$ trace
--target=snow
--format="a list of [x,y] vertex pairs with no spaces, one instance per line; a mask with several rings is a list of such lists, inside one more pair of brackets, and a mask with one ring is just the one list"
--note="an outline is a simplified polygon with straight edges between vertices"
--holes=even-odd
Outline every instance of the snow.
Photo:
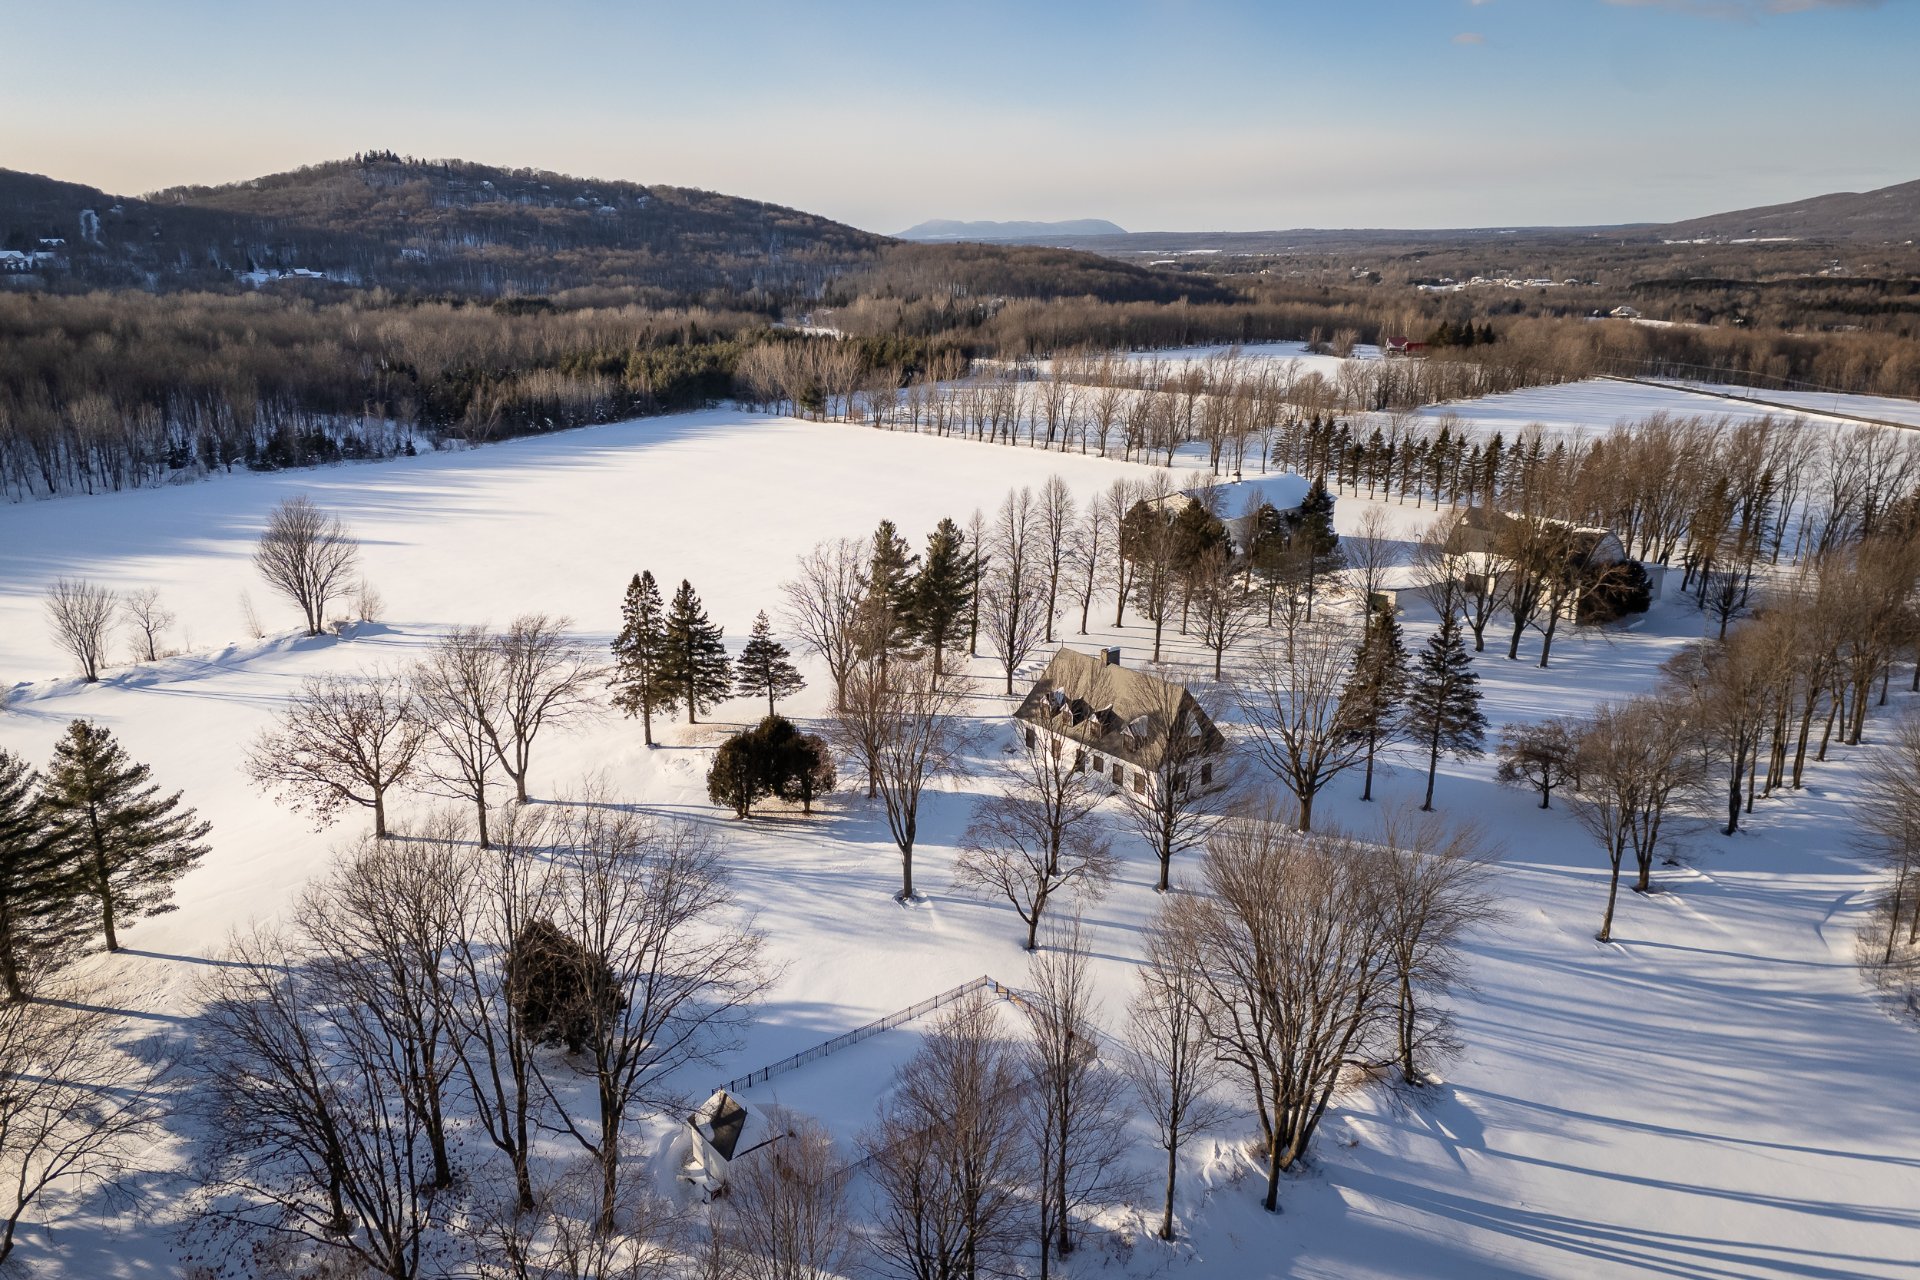
[[[1595,943],[1605,864],[1567,813],[1492,783],[1490,762],[1443,766],[1437,803],[1499,844],[1506,917],[1474,944],[1474,990],[1458,1002],[1465,1049],[1428,1096],[1408,1100],[1379,1088],[1347,1094],[1327,1121],[1311,1168],[1282,1188],[1283,1217],[1264,1216],[1236,1128],[1194,1146],[1183,1173],[1180,1246],[1147,1240],[1154,1190],[1101,1216],[1133,1245],[1087,1252],[1070,1274],[1350,1277],[1920,1276],[1920,1061],[1913,1029],[1886,1016],[1852,967],[1853,938],[1877,882],[1847,842],[1861,750],[1843,748],[1800,795],[1761,802],[1748,832],[1726,840],[1701,823],[1681,837],[1685,866],[1660,868],[1665,894],[1623,897],[1613,945]],[[255,793],[239,772],[239,750],[307,674],[406,663],[449,626],[538,611],[571,614],[582,637],[603,645],[616,627],[621,586],[638,569],[693,582],[736,646],[757,609],[775,610],[795,555],[822,538],[863,535],[888,515],[916,545],[943,514],[960,519],[1058,471],[1082,499],[1144,469],[1098,458],[714,410],[425,457],[0,507],[0,672],[29,683],[0,718],[0,745],[43,760],[70,717],[98,718],[214,824],[213,854],[178,886],[179,910],[133,926],[125,954],[85,961],[132,1042],[191,1035],[196,980],[233,928],[276,913],[363,823],[320,834]],[[631,723],[612,718],[538,748],[533,791],[553,797],[592,773],[645,809],[710,824],[729,838],[739,901],[768,934],[781,974],[741,1051],[685,1080],[690,1096],[984,973],[1021,985],[1020,924],[1009,908],[959,897],[952,888],[953,848],[992,761],[1013,744],[991,662],[978,662],[972,704],[989,729],[968,776],[928,795],[915,871],[926,900],[897,904],[898,863],[878,808],[843,790],[813,820],[773,812],[737,824],[704,801],[705,744],[759,711],[747,700],[722,706],[719,726],[671,727],[649,753]],[[252,539],[276,501],[302,491],[343,516],[363,539],[366,574],[387,600],[387,621],[316,639],[246,634],[243,591],[271,629],[292,625],[289,609],[259,586],[248,562]],[[1532,637],[1512,664],[1494,635],[1476,662],[1494,725],[1577,710],[1648,688],[1661,662],[1702,632],[1701,618],[1671,597],[1625,631],[1561,636],[1544,671]],[[148,1197],[134,1210],[92,1196],[53,1202],[21,1247],[49,1275],[81,1279],[181,1275],[170,1245],[192,1132],[182,1122],[134,1161]],[[79,686],[43,632],[38,596],[60,575],[156,587],[181,620],[170,641],[188,653]],[[880,1035],[748,1091],[856,1132],[922,1023]],[[1448,409],[1487,425],[1592,431],[1685,395],[1614,382],[1527,391]],[[1109,1025],[1118,1026],[1143,925],[1157,906],[1151,855],[1124,838],[1121,878],[1085,922]],[[1344,777],[1320,804],[1326,818],[1365,831],[1387,807],[1416,801],[1424,773],[1409,762],[1384,768],[1374,806]],[[1376,504],[1410,537],[1433,511],[1346,495],[1337,506],[1344,531]],[[1110,602],[1075,645],[1145,653],[1145,631],[1109,628]],[[827,704],[824,673],[783,712],[815,719]],[[1421,643],[1433,620],[1403,592],[1409,645]],[[1175,655],[1198,666],[1204,653],[1176,636]],[[1156,1161],[1143,1130],[1137,1155],[1148,1178]],[[678,1127],[670,1116],[650,1131],[657,1147]]]

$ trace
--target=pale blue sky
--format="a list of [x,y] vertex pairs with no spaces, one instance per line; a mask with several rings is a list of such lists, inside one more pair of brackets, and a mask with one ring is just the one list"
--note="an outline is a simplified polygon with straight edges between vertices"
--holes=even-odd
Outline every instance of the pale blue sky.
[[1920,0],[1379,0],[1308,3],[1160,0],[947,4],[714,1],[666,5],[611,0],[281,3],[271,0],[0,0],[0,164],[134,193],[177,182],[224,182],[372,148],[713,189],[794,205],[885,232],[928,218],[1111,218],[1132,229],[1252,229],[1303,226],[1441,226],[1662,220],[1920,177]]

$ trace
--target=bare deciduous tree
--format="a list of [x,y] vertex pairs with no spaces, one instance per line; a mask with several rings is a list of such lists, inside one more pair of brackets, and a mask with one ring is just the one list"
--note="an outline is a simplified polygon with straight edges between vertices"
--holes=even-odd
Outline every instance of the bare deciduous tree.
[[502,701],[502,674],[498,648],[483,627],[455,627],[412,671],[411,686],[421,719],[429,727],[430,747],[422,757],[424,772],[440,795],[474,805],[477,836],[483,848],[490,844],[489,810],[498,756],[493,745],[498,736],[494,723]]
[[283,500],[273,511],[254,551],[255,566],[268,583],[302,609],[308,635],[319,635],[324,624],[326,605],[352,587],[360,546],[337,515],[329,515],[303,493]]
[[1073,1218],[1088,1205],[1127,1197],[1132,1187],[1124,1167],[1127,1145],[1123,1110],[1124,1080],[1102,1056],[1096,1001],[1077,919],[1054,929],[1047,948],[1034,953],[1029,962],[1029,988],[1020,1003],[1030,1032],[1027,1054],[1034,1101],[1027,1112],[1039,1199],[1040,1278],[1050,1275],[1050,1253],[1063,1259],[1074,1250]]
[[869,780],[869,796],[879,796],[902,861],[901,901],[913,899],[913,860],[921,796],[935,778],[954,770],[969,738],[959,697],[928,664],[896,661],[884,673],[874,666],[863,667],[850,677],[843,707],[836,714],[830,730],[835,744],[857,762]]
[[1323,616],[1310,623],[1288,614],[1283,636],[1261,647],[1242,675],[1238,692],[1240,705],[1253,731],[1251,743],[1257,757],[1271,770],[1296,801],[1299,830],[1311,831],[1314,799],[1334,778],[1363,759],[1368,744],[1364,728],[1344,702],[1359,637],[1346,621]]
[[128,1166],[127,1144],[141,1137],[157,1118],[152,1087],[153,1069],[117,1045],[109,1014],[91,990],[61,987],[35,992],[41,998],[0,1003],[0,1264],[12,1257],[23,1221],[51,1186],[90,1187],[113,1183]]
[[325,675],[310,677],[273,723],[253,740],[244,768],[255,785],[271,790],[294,810],[310,812],[321,827],[332,824],[342,806],[353,805],[372,810],[376,837],[387,836],[386,801],[389,792],[412,776],[429,734],[408,681],[397,675],[370,673],[361,676]]
[[1620,704],[1602,704],[1582,723],[1576,760],[1577,782],[1571,794],[1575,816],[1601,846],[1610,863],[1609,894],[1597,940],[1610,941],[1622,860],[1629,849],[1634,853],[1641,874],[1636,889],[1648,891],[1653,860],[1661,846],[1670,807],[1699,787],[1703,769],[1693,729],[1677,710],[1651,697]]
[[1206,733],[1196,710],[1217,722],[1217,709],[1203,693],[1193,693],[1180,673],[1162,667],[1156,704],[1143,713],[1152,726],[1167,725],[1162,746],[1150,767],[1127,767],[1130,783],[1120,790],[1124,812],[1133,831],[1153,852],[1158,863],[1157,891],[1168,892],[1173,861],[1178,855],[1201,845],[1230,806],[1235,775],[1230,759],[1224,755],[1216,732]]
[[1168,1153],[1160,1239],[1174,1240],[1174,1212],[1179,1153],[1185,1142],[1226,1122],[1232,1112],[1214,1093],[1221,1065],[1207,1033],[1205,1000],[1208,993],[1198,973],[1191,940],[1181,934],[1179,913],[1163,909],[1147,933],[1145,962],[1138,972],[1140,987],[1130,1005],[1124,1069],[1154,1125],[1159,1146]]
[[1404,1081],[1417,1086],[1430,1082],[1420,1062],[1458,1049],[1449,1012],[1437,1002],[1464,985],[1466,965],[1463,946],[1471,931],[1498,918],[1490,877],[1491,865],[1482,854],[1483,836],[1472,826],[1452,827],[1433,814],[1403,811],[1391,814],[1383,824],[1375,861],[1382,879],[1395,998],[1393,1050]]
[[144,661],[156,661],[159,657],[159,638],[176,620],[175,615],[163,606],[158,588],[146,587],[129,592],[123,599],[121,605],[129,628],[138,637],[138,652]]
[[461,934],[461,861],[449,843],[429,840],[381,841],[375,838],[350,851],[328,876],[305,891],[293,913],[309,949],[309,970],[330,999],[361,1005],[370,1027],[392,1050],[394,1076],[426,1146],[431,1168],[430,1186],[438,1192],[454,1184],[446,1121],[449,1084],[459,1059],[451,1049],[443,960]]
[[657,822],[627,810],[591,800],[567,806],[558,823],[562,846],[553,871],[552,924],[593,963],[585,965],[567,1019],[581,1028],[581,1071],[587,1078],[586,1100],[564,1080],[564,1067],[542,1056],[535,1059],[536,1073],[559,1126],[598,1162],[602,1175],[600,1221],[609,1228],[615,1222],[625,1127],[635,1109],[684,1110],[687,1102],[671,1079],[683,1067],[705,1063],[731,1048],[767,980],[761,964],[762,935],[720,915],[731,898],[720,843],[707,829],[689,824]]
[[726,1196],[715,1205],[728,1247],[727,1274],[745,1280],[836,1280],[846,1273],[854,1256],[854,1231],[847,1193],[849,1173],[835,1149],[831,1136],[814,1122],[800,1119],[786,1129],[771,1146],[730,1170]]
[[844,703],[848,679],[858,661],[860,638],[858,626],[863,592],[862,582],[867,558],[863,544],[855,540],[845,539],[821,543],[800,558],[798,576],[781,587],[788,603],[786,623],[803,648],[822,660],[834,684],[836,710]]
[[55,580],[43,598],[51,634],[57,646],[78,662],[84,682],[98,682],[100,670],[106,660],[108,635],[118,603],[116,594],[104,586],[86,580],[63,578]]
[[862,1141],[880,1202],[872,1243],[881,1270],[904,1280],[957,1280],[1004,1273],[1023,1239],[1024,1191],[1032,1176],[1023,1098],[1026,1074],[1015,1047],[1001,1034],[996,1006],[978,993],[945,1009],[920,1052],[897,1072],[876,1124]]
[[305,945],[281,931],[262,929],[236,939],[208,981],[198,1057],[201,1074],[197,1099],[210,1135],[202,1158],[198,1219],[207,1229],[246,1240],[289,1239],[340,1256],[390,1280],[412,1280],[420,1271],[425,1239],[436,1218],[420,1116],[408,1093],[401,1048],[388,1039],[377,1018],[348,991],[330,990],[307,966]]
[[[535,1207],[531,1165],[534,1130],[545,1106],[534,1072],[535,1034],[526,1017],[529,976],[526,967],[509,963],[516,943],[533,924],[550,918],[552,883],[544,856],[550,841],[551,820],[545,808],[513,806],[503,814],[494,848],[469,852],[452,878],[461,927],[449,944],[441,990],[452,1046],[484,1132],[514,1167],[515,1202],[522,1211]],[[463,843],[463,827],[456,821],[439,823],[424,834],[452,845]]]
[[1273,815],[1234,820],[1212,840],[1203,868],[1208,893],[1176,900],[1179,929],[1192,939],[1197,970],[1208,991],[1208,1025],[1220,1057],[1246,1074],[1269,1159],[1265,1208],[1276,1210],[1280,1176],[1304,1156],[1348,1063],[1367,1059],[1382,1029],[1393,986],[1390,923],[1372,850],[1352,840],[1301,834]]
[[567,634],[572,619],[534,614],[518,616],[496,639],[499,658],[499,712],[486,720],[489,737],[504,772],[513,781],[518,802],[526,803],[531,752],[537,735],[548,726],[563,728],[595,713],[599,708],[596,690],[608,673],[591,660],[585,647]]
[[1084,752],[1058,750],[1047,740],[1036,739],[1034,747],[1018,746],[1005,772],[1003,788],[978,804],[963,836],[955,871],[958,884],[983,897],[1008,899],[1026,926],[1026,949],[1034,950],[1043,916],[1056,895],[1070,890],[1094,899],[1103,894],[1115,868],[1111,845],[1096,816],[1104,792],[1087,771]]
[[1345,559],[1344,571],[1350,587],[1358,596],[1361,614],[1365,615],[1373,606],[1372,602],[1383,589],[1388,576],[1398,563],[1399,542],[1391,533],[1391,521],[1383,508],[1370,505],[1363,512],[1354,530],[1342,536]]

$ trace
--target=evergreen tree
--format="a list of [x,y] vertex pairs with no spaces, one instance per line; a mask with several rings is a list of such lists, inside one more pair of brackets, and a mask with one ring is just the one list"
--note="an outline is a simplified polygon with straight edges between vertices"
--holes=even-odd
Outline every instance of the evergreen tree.
[[862,580],[862,597],[857,621],[860,657],[878,661],[883,672],[891,658],[910,654],[914,638],[910,596],[918,560],[890,520],[882,520],[873,535],[868,570]]
[[698,714],[707,711],[729,696],[732,690],[731,666],[724,647],[722,627],[709,621],[701,601],[687,580],[681,581],[664,623],[661,675],[663,683],[674,690],[675,701],[685,701],[689,724],[696,723]]
[[38,794],[39,776],[23,759],[0,748],[0,980],[9,999],[17,1001],[26,997],[32,975],[53,957],[72,932],[70,927],[77,913],[77,890],[71,871],[49,829]]
[[786,718],[771,714],[754,727],[733,735],[719,747],[708,775],[708,796],[713,803],[730,808],[738,818],[750,818],[752,803],[769,795],[790,802],[798,800],[810,815],[812,799],[832,789],[836,781],[831,752],[819,737],[803,734]]
[[1431,810],[1438,758],[1444,753],[1460,760],[1483,754],[1487,722],[1480,708],[1481,695],[1456,616],[1447,615],[1427,642],[1415,663],[1407,695],[1406,722],[1410,737],[1426,745],[1429,751],[1429,769],[1423,810]]
[[1334,500],[1322,477],[1316,477],[1291,520],[1290,550],[1305,589],[1306,619],[1310,622],[1319,576],[1337,570],[1341,564],[1339,538],[1334,526]]
[[656,581],[649,570],[635,575],[628,586],[622,608],[623,628],[612,647],[616,663],[613,678],[614,700],[628,718],[638,715],[643,719],[643,734],[646,745],[652,748],[651,717],[655,712],[670,713],[678,706],[679,689],[662,678],[666,639],[666,625],[663,605]]
[[1370,800],[1377,750],[1398,733],[1409,680],[1408,660],[1399,623],[1390,609],[1382,607],[1372,610],[1341,701],[1342,711],[1350,713],[1354,733],[1366,742],[1366,764],[1362,800]]
[[776,714],[776,699],[797,693],[805,687],[805,681],[790,659],[790,651],[773,637],[767,614],[763,610],[756,615],[749,639],[735,663],[737,691],[740,696],[767,697],[769,717]]
[[960,644],[968,635],[977,581],[977,551],[969,546],[965,534],[951,518],[943,518],[931,533],[920,571],[914,576],[907,594],[907,612],[915,637],[932,650],[935,669],[944,671],[944,655],[949,646]]
[[71,861],[81,892],[97,901],[108,951],[119,951],[117,925],[172,909],[172,883],[198,863],[207,851],[203,842],[210,826],[180,804],[180,793],[162,799],[157,786],[149,785],[150,767],[130,760],[108,730],[76,719],[58,745],[42,792],[49,822],[63,858]]

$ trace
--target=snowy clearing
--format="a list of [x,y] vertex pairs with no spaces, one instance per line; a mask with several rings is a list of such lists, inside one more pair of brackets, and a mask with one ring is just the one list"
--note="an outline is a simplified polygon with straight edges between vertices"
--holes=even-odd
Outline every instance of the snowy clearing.
[[[1702,825],[1685,834],[1686,866],[1660,868],[1665,894],[1624,897],[1613,945],[1594,942],[1606,864],[1564,809],[1494,785],[1491,761],[1444,766],[1437,803],[1500,845],[1506,918],[1474,945],[1476,990],[1458,1003],[1466,1050],[1428,1097],[1407,1101],[1378,1088],[1345,1096],[1275,1219],[1263,1214],[1236,1129],[1193,1147],[1182,1188],[1183,1243],[1170,1249],[1147,1237],[1153,1190],[1101,1216],[1118,1234],[1072,1263],[1066,1274],[1352,1277],[1887,1277],[1920,1275],[1920,1063],[1914,1032],[1886,1015],[1855,972],[1852,940],[1875,879],[1846,841],[1858,749],[1842,749],[1801,794],[1760,804],[1750,830],[1727,840]],[[213,854],[177,887],[178,910],[132,928],[127,953],[84,961],[124,1020],[128,1042],[190,1035],[195,980],[233,927],[275,912],[362,822],[320,833],[256,794],[240,773],[238,752],[306,674],[407,662],[449,626],[536,611],[566,613],[595,645],[614,634],[622,585],[639,568],[694,583],[736,650],[756,610],[775,610],[796,554],[824,538],[862,536],[888,516],[918,548],[927,529],[1059,472],[1082,499],[1140,468],[1102,459],[718,410],[587,429],[453,454],[0,508],[0,673],[33,683],[0,718],[0,744],[42,761],[71,717],[97,718],[214,824]],[[931,796],[922,814],[923,903],[896,904],[897,860],[877,807],[843,789],[811,820],[781,815],[735,824],[705,801],[706,744],[761,710],[736,700],[708,727],[670,730],[654,752],[619,718],[541,745],[533,790],[550,798],[590,774],[644,808],[714,824],[730,837],[739,901],[768,933],[785,970],[740,1053],[684,1082],[694,1093],[984,973],[1017,985],[1026,970],[1013,912],[952,892],[952,851],[990,760],[1013,743],[989,660],[976,662],[973,706],[994,725],[970,777]],[[347,519],[363,542],[365,574],[387,599],[386,622],[315,640],[247,636],[241,592],[275,632],[292,619],[253,577],[250,544],[274,502],[302,491]],[[1475,659],[1494,725],[1586,708],[1649,687],[1661,662],[1702,631],[1699,614],[1670,598],[1623,632],[1562,635],[1549,670],[1489,650]],[[176,1131],[140,1157],[142,1202],[58,1201],[22,1247],[71,1280],[181,1275],[172,1247],[180,1172],[192,1134]],[[77,685],[44,634],[38,595],[62,574],[157,588],[181,620],[170,641],[188,654]],[[1699,398],[1617,383],[1578,383],[1438,408],[1505,431],[1533,422],[1580,432]],[[1157,906],[1149,854],[1125,840],[1123,873],[1086,921],[1110,1027],[1130,992],[1141,927]],[[831,1058],[775,1079],[768,1091],[860,1124],[906,1038],[871,1041],[842,1077]],[[1323,799],[1326,818],[1364,830],[1385,807],[1417,800],[1423,769],[1387,767],[1372,806],[1346,777]],[[1118,644],[1137,663],[1146,633],[1112,628],[1110,600],[1074,645]],[[809,668],[812,686],[782,710],[815,718],[826,708],[825,674]],[[1410,647],[1424,640],[1432,615],[1403,595]],[[1395,503],[1387,508],[1408,535],[1434,514]],[[1338,519],[1350,531],[1369,504],[1345,498]],[[1142,1133],[1136,1156],[1147,1173],[1157,1157]],[[1175,638],[1175,654],[1199,665],[1199,647]]]

